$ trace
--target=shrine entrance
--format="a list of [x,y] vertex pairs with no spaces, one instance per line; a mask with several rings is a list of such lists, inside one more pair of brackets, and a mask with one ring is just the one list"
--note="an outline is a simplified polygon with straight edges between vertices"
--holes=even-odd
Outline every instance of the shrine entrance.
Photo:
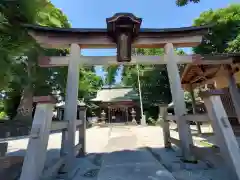
[[96,98],[92,99],[91,102],[92,102],[99,106],[100,111],[97,115],[101,122],[112,123],[126,123],[134,121],[132,120],[136,121],[136,123],[140,124],[141,115],[140,110],[140,98],[136,91],[131,87],[114,87],[110,88],[104,88],[100,89],[97,93]]
[[109,122],[112,123],[126,123],[127,121],[127,112],[126,108],[120,107],[116,108],[114,108],[110,109],[110,117]]
[[[104,121],[106,123],[122,123],[126,124],[130,123],[134,120],[138,124],[140,124],[140,118],[141,120],[140,112],[140,108],[138,104],[131,103],[127,102],[127,103],[122,102],[119,102],[115,103],[108,103],[104,105],[102,103],[101,107],[100,105],[101,113],[98,115],[100,120]],[[104,111],[105,115],[103,118],[102,115]]]
[[[178,68],[178,64],[224,64],[224,71],[225,75],[231,76],[240,68],[235,68],[236,58],[223,56],[217,57],[219,61],[213,55],[209,56],[193,55],[177,55],[174,48],[185,47],[194,47],[200,44],[204,35],[208,34],[209,26],[191,27],[164,29],[140,29],[142,19],[137,17],[130,13],[118,13],[113,16],[106,19],[107,25],[107,29],[71,29],[51,28],[32,25],[25,25],[30,35],[32,35],[41,46],[47,48],[70,48],[70,56],[48,57],[39,57],[39,65],[43,67],[68,66],[68,71],[65,103],[64,120],[60,123],[55,124],[51,122],[53,106],[56,103],[52,97],[48,96],[33,98],[37,105],[29,141],[28,147],[23,166],[20,180],[39,180],[48,176],[52,176],[58,172],[62,166],[65,172],[71,172],[74,167],[73,162],[77,155],[84,156],[86,152],[85,148],[86,140],[86,109],[85,105],[81,105],[80,110],[80,120],[77,120],[77,110],[79,71],[79,65],[130,64],[166,64],[173,103],[175,115],[171,117],[168,117],[166,113],[166,104],[159,104],[162,119],[164,120],[164,124],[163,128],[164,132],[163,136],[166,148],[170,148],[172,143],[178,144],[182,151],[182,159],[187,162],[196,162],[193,149],[194,145],[190,128],[189,123],[192,119],[201,121],[202,119],[197,116],[187,114],[182,86]],[[209,117],[213,125],[215,134],[218,140],[221,153],[225,161],[228,165],[234,180],[240,180],[240,158],[239,147],[231,127],[228,120],[226,121],[227,116],[220,97],[221,91],[206,90],[202,95],[204,101],[208,112],[203,118]],[[57,163],[45,173],[43,173],[49,135],[52,129],[62,130],[61,157]],[[117,48],[117,56],[81,56],[81,49],[88,48]],[[164,55],[160,56],[132,56],[132,48],[164,48]],[[168,122],[169,118],[174,119],[177,123],[179,138],[177,141],[170,137]],[[122,111],[114,112],[116,122],[123,119]],[[75,145],[76,130],[79,130],[79,142]],[[140,125],[146,125],[145,119],[141,116]],[[201,77],[206,73],[203,71]],[[231,86],[235,92],[236,88]],[[240,94],[235,93],[235,97]],[[237,101],[235,106],[239,105]]]

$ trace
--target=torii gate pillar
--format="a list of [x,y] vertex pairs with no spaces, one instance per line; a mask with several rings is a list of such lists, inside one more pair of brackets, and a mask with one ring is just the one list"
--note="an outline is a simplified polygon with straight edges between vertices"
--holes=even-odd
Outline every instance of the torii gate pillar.
[[80,48],[78,44],[72,44],[71,46],[70,55],[70,59],[68,67],[67,85],[66,90],[65,107],[64,120],[69,122],[68,123],[68,130],[65,136],[65,139],[63,143],[63,146],[67,154],[66,169],[66,170],[70,170],[75,158],[75,148],[74,150],[75,144],[75,135],[76,129],[77,109],[78,94],[79,78],[79,68],[80,52]]
[[165,57],[164,57],[167,63],[167,67],[168,75],[170,86],[172,97],[174,104],[174,109],[178,127],[180,141],[184,160],[189,161],[195,161],[195,159],[192,154],[191,151],[191,145],[193,145],[193,142],[190,130],[190,127],[188,123],[183,119],[185,114],[186,114],[186,107],[184,99],[184,92],[182,88],[181,83],[179,72],[177,64],[177,55],[175,55],[174,50],[173,44],[169,43],[167,44],[166,44],[164,48],[165,50]]

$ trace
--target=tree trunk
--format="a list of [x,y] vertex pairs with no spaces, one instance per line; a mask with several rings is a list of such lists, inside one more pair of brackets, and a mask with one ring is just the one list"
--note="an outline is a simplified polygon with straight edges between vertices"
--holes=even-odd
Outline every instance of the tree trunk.
[[20,102],[20,103],[17,109],[17,114],[14,119],[16,120],[25,122],[30,123],[32,122],[33,103],[33,96],[32,79],[32,69],[33,65],[29,60],[26,64],[27,76],[27,85],[24,87]]
[[32,88],[30,86],[26,86],[23,91],[19,106],[18,106],[17,110],[17,114],[14,119],[20,121],[29,122],[29,124],[32,120],[32,116],[33,102],[33,95]]

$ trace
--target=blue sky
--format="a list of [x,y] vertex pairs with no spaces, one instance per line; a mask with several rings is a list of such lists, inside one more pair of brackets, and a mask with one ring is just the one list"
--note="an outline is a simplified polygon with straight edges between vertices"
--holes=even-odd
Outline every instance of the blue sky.
[[[130,12],[134,14],[139,17],[143,18],[142,27],[149,28],[165,28],[178,27],[191,26],[194,19],[198,17],[201,12],[211,9],[223,8],[233,3],[240,3],[240,0],[201,0],[201,2],[197,4],[190,4],[184,7],[177,7],[174,0],[120,0],[116,1],[112,0],[52,0],[52,2],[55,6],[63,11],[67,16],[72,26],[76,28],[106,28],[106,18],[109,17],[118,12]],[[115,55],[117,50],[111,49],[91,50],[87,49],[82,51],[83,55],[100,56]],[[104,74],[99,66],[96,69],[97,74],[104,77]],[[119,82],[120,76],[118,73],[117,79]]]

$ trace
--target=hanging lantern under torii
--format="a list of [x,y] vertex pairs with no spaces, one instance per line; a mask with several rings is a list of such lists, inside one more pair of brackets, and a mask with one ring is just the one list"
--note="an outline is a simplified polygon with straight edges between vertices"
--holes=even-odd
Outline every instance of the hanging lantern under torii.
[[131,61],[132,49],[132,44],[134,40],[138,35],[140,28],[140,27],[142,20],[141,18],[138,18],[131,13],[116,13],[115,15],[111,17],[106,19],[107,24],[107,28],[108,34],[117,45],[117,61],[120,62],[129,62]]

